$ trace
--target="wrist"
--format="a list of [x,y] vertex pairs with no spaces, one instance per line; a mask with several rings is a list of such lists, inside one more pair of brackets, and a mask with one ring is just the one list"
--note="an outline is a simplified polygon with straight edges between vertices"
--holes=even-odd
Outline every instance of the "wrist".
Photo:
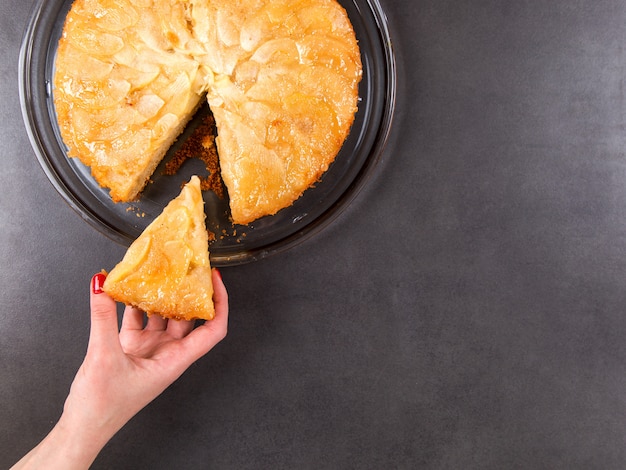
[[110,439],[114,435],[115,431],[109,430],[102,426],[95,426],[78,422],[74,420],[64,412],[52,432],[56,445],[63,449],[65,455],[70,458],[69,462],[79,462],[86,465],[83,467],[76,466],[75,468],[88,468],[95,459],[98,454]]
[[62,415],[58,422],[46,437],[11,469],[13,470],[45,468],[51,470],[85,470],[89,468],[101,450],[110,438],[103,434],[97,435],[92,432],[83,430],[64,415]]

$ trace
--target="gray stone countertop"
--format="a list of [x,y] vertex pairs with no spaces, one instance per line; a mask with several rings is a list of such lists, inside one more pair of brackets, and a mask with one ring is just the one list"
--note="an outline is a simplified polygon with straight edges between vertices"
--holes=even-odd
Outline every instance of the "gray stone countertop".
[[[364,189],[328,228],[288,251],[253,263],[221,269],[230,297],[229,336],[123,428],[102,451],[93,469],[383,469],[622,469],[626,461],[626,113],[626,2],[615,0],[546,1],[379,0],[387,16],[397,61],[397,99],[392,129],[382,159]],[[18,91],[18,55],[32,2],[5,0],[0,4],[0,188],[0,468],[7,468],[42,439],[59,416],[71,381],[85,353],[89,328],[88,291],[90,275],[115,264],[126,250],[84,222],[53,188],[35,157],[23,122]]]

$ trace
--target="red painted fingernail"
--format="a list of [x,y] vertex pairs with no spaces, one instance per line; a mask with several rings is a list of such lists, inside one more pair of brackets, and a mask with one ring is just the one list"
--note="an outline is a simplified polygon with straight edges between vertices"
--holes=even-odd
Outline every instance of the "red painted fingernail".
[[98,273],[93,276],[92,281],[92,292],[95,294],[100,294],[104,291],[103,290],[102,288],[106,278],[106,275],[103,273]]

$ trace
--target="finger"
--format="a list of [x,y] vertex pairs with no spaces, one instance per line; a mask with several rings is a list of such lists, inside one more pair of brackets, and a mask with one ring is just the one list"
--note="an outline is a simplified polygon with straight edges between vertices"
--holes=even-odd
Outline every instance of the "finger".
[[181,340],[183,344],[182,353],[185,357],[185,360],[188,365],[194,362],[203,356],[225,338],[227,333],[227,315],[224,314],[220,315],[216,315],[214,319],[206,322],[202,325],[194,329],[191,333]]
[[221,274],[215,267],[212,271],[212,280],[214,293],[213,298],[216,316],[224,316],[227,322],[228,312],[228,294],[225,286],[223,282]]
[[117,314],[116,302],[103,291],[103,286],[107,276],[101,272],[92,277],[90,293],[90,308],[91,326],[89,340],[89,348],[109,348],[120,347]]
[[215,268],[212,274],[214,293],[215,317],[211,320],[196,328],[183,339],[184,346],[183,351],[189,364],[200,358],[226,337],[228,326],[228,316],[229,312],[228,299],[228,295],[220,274]]
[[121,328],[123,330],[143,330],[144,313],[137,308],[130,306],[126,306],[124,311]]
[[183,320],[169,319],[167,326],[167,332],[175,338],[179,339],[184,337],[188,335],[193,329],[195,321],[187,321]]
[[149,315],[145,329],[148,330],[161,331],[166,329],[168,321],[160,315],[156,314]]

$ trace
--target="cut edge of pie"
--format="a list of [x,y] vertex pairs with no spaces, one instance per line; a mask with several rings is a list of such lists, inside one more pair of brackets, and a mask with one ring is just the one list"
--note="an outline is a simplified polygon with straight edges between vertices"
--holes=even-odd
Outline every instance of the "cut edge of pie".
[[130,246],[122,259],[109,273],[103,286],[104,291],[117,301],[138,308],[149,315],[157,314],[165,318],[184,320],[202,319],[211,320],[215,314],[213,302],[213,290],[204,207],[199,177],[193,176],[178,196],[171,201]]

